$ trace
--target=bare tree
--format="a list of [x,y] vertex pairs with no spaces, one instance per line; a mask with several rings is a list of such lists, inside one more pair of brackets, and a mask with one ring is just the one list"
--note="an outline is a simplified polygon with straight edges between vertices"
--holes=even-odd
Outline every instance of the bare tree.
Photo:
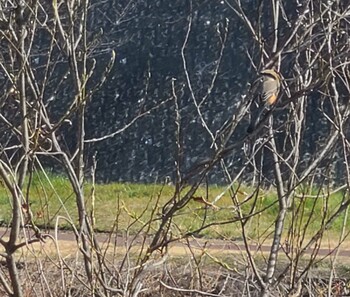
[[[10,278],[10,284],[3,275],[2,280],[8,294],[23,296],[14,257],[14,253],[22,246],[32,242],[43,240],[45,236],[34,224],[30,207],[30,190],[32,177],[36,168],[41,167],[40,156],[58,156],[66,170],[74,191],[79,215],[79,241],[81,241],[86,273],[89,283],[94,287],[91,250],[89,242],[98,250],[93,239],[91,225],[87,214],[83,189],[84,151],[84,119],[85,107],[98,87],[104,82],[114,62],[114,52],[110,52],[110,61],[106,64],[105,71],[100,74],[100,80],[88,89],[87,85],[95,70],[95,61],[89,57],[87,20],[89,1],[82,1],[69,3],[53,1],[51,7],[48,3],[19,1],[15,3],[8,1],[2,4],[2,22],[5,27],[1,30],[3,47],[7,53],[2,55],[1,67],[4,74],[4,84],[6,91],[2,97],[2,106],[12,106],[18,113],[15,118],[8,119],[5,112],[1,117],[2,124],[7,126],[10,134],[9,140],[13,145],[2,148],[1,175],[12,194],[12,206],[13,212],[11,224],[10,237],[8,241],[2,240],[2,244],[5,248]],[[59,140],[59,131],[66,121],[76,115],[78,119],[77,148],[70,158],[71,153],[63,149]],[[64,100],[58,97],[57,90],[49,86],[53,81],[57,82],[59,89],[68,77],[74,87],[69,97]],[[20,226],[27,226],[35,230],[36,238],[18,243],[20,230]],[[53,121],[50,103],[61,99],[66,109]],[[25,179],[29,175],[27,188],[24,192]],[[60,64],[63,65],[61,71],[57,69]],[[48,54],[43,57],[42,52]],[[39,36],[44,36],[42,41]]]
[[[87,108],[108,78],[114,65],[116,55],[112,46],[105,46],[102,60],[95,50],[100,36],[89,25],[89,14],[98,10],[98,4],[87,0],[75,1],[55,0],[49,3],[42,1],[2,1],[0,9],[1,83],[4,91],[0,98],[0,124],[4,135],[1,145],[0,176],[9,194],[12,212],[8,238],[0,238],[6,265],[0,271],[0,282],[3,292],[10,296],[26,296],[26,287],[36,288],[35,284],[24,284],[16,254],[25,246],[30,251],[34,244],[52,241],[55,245],[58,259],[53,265],[61,286],[57,289],[60,295],[123,296],[140,296],[145,291],[166,293],[214,296],[232,296],[232,287],[239,291],[238,296],[299,295],[303,291],[313,295],[313,286],[317,285],[309,276],[310,269],[317,262],[323,237],[336,219],[344,215],[342,232],[337,242],[336,250],[347,236],[346,219],[350,202],[348,189],[350,178],[348,159],[349,149],[348,135],[350,82],[349,57],[349,23],[350,8],[339,1],[258,1],[255,15],[250,10],[253,1],[226,0],[221,3],[232,14],[215,25],[216,55],[203,66],[192,62],[188,50],[195,24],[197,3],[189,0],[185,28],[179,56],[182,62],[183,78],[172,78],[168,96],[152,106],[139,110],[131,120],[113,131],[101,132],[99,137],[85,139]],[[164,106],[170,106],[175,147],[174,191],[165,204],[160,203],[161,192],[148,200],[142,213],[135,215],[119,201],[115,223],[106,239],[106,245],[102,247],[94,230],[94,214],[96,159],[92,167],[91,212],[87,207],[88,196],[84,190],[86,167],[86,144],[106,141],[124,132],[140,119]],[[231,117],[221,120],[219,129],[208,120],[208,102],[213,98],[224,63],[232,21],[243,24],[252,46],[244,49],[254,75],[241,94],[236,94]],[[70,182],[76,203],[78,222],[74,222],[71,210],[66,209],[61,197],[57,195],[65,214],[56,218],[55,235],[46,234],[36,226],[31,207],[33,177],[40,172],[49,181],[45,168],[46,159],[63,169]],[[222,260],[203,247],[198,257],[191,244],[196,235],[212,227],[221,225],[239,226],[242,236],[243,257],[232,255]],[[277,106],[265,113],[252,134],[242,133],[253,103],[259,96],[259,70],[276,67],[282,77],[282,89]],[[189,169],[186,163],[184,116],[187,111],[181,108],[181,98],[186,91],[189,97],[188,105],[194,110],[195,117],[209,143],[208,155]],[[182,240],[190,253],[186,272],[191,276],[182,282],[176,279],[168,261],[168,246]],[[78,251],[75,261],[66,260],[61,253],[58,238],[59,221],[66,221],[73,231]],[[194,200],[203,204],[199,214],[200,227],[186,231],[177,222]],[[208,176],[218,172],[225,177],[227,184],[225,191],[211,198],[207,186],[205,196],[197,196],[198,189],[208,184]],[[219,202],[224,195],[229,195],[231,202],[228,220],[218,221],[212,211],[220,211]],[[36,258],[42,289],[38,296],[50,296],[50,282],[42,267],[43,262]],[[207,256],[219,269],[219,274],[206,283],[205,260]],[[115,4],[119,23],[135,6],[134,0],[123,5]],[[119,219],[121,213],[127,214],[131,221],[124,234],[125,238],[120,238]],[[272,207],[279,209],[274,223],[263,225],[264,215]],[[77,131],[71,146],[65,144],[64,134],[70,124]],[[233,170],[231,165],[237,151],[244,151],[244,158],[239,169]],[[328,205],[335,192],[342,193],[342,202],[334,210]],[[268,187],[275,193],[275,200],[266,206],[261,203]],[[336,260],[335,256],[330,277],[327,283],[328,296],[332,294]],[[257,225],[257,236],[253,239],[259,248],[255,252],[250,234],[252,223]],[[334,186],[334,174],[344,173],[340,185]],[[132,236],[128,229],[137,224],[142,227]],[[253,172],[254,176],[249,191],[243,190]],[[310,227],[316,219],[319,223],[317,231],[313,232]],[[324,206],[320,214],[315,209],[320,200]],[[306,154],[304,147],[310,138],[313,142]],[[125,252],[121,256],[117,248],[121,241]],[[151,74],[149,70],[146,81],[147,91]],[[261,246],[269,246],[267,257]],[[342,162],[333,162],[336,157]],[[138,252],[132,251],[135,244]]]

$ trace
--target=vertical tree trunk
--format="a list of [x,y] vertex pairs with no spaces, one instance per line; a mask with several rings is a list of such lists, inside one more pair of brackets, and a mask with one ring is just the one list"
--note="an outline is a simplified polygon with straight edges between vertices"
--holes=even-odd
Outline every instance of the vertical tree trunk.
[[18,175],[18,184],[21,189],[24,183],[27,171],[28,165],[29,140],[28,123],[27,101],[26,98],[26,60],[25,41],[27,33],[26,28],[25,15],[25,5],[24,1],[19,1],[18,6],[16,10],[16,18],[18,33],[18,50],[17,56],[19,80],[18,86],[20,105],[21,118],[22,120],[21,129],[22,137],[21,137],[23,149],[23,156],[22,163]]

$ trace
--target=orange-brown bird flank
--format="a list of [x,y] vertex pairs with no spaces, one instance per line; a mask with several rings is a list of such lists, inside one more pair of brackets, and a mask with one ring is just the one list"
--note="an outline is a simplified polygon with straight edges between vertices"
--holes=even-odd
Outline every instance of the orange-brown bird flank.
[[266,102],[268,105],[272,105],[277,101],[277,97],[276,94],[272,94],[267,100]]

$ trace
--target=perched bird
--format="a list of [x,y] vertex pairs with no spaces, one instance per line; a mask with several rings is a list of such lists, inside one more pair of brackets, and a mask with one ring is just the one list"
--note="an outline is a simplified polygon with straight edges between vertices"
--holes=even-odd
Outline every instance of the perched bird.
[[262,115],[268,110],[269,110],[276,104],[278,97],[280,89],[281,83],[281,79],[279,74],[273,69],[267,69],[260,72],[261,76],[260,83],[261,81],[260,92],[260,105],[259,109],[261,109],[255,119],[253,117],[250,124],[247,130],[248,133],[252,133],[258,124]]

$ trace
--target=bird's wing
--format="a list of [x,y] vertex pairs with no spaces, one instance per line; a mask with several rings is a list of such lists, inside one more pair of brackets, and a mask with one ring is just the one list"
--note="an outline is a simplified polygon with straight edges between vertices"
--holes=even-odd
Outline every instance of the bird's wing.
[[[265,78],[263,82],[263,93],[261,94],[262,98],[263,101],[267,103],[274,103],[275,100],[276,102],[278,90],[278,83],[276,83],[276,80],[272,78]],[[275,98],[274,100],[270,100],[273,95]],[[272,101],[274,102],[269,102]]]

